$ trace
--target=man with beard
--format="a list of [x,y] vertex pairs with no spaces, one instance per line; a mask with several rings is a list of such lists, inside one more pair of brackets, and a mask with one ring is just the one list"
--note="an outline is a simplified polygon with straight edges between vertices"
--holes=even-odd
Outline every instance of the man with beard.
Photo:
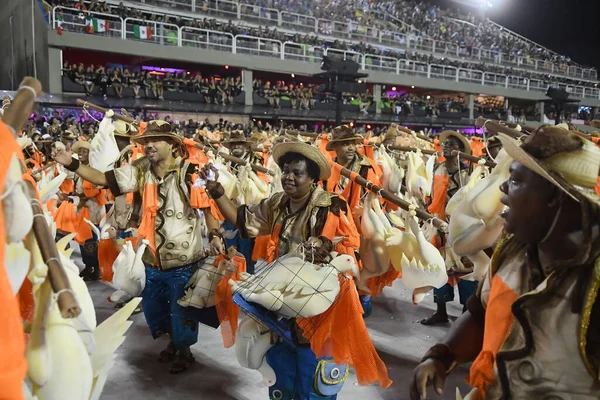
[[[469,167],[453,154],[454,150],[470,154],[471,150],[468,140],[460,133],[453,131],[443,131],[440,138],[443,148],[443,154],[445,161],[437,164],[434,168],[434,177],[428,211],[439,218],[444,220],[448,219],[445,210],[449,200],[462,186],[467,184],[469,180]],[[434,300],[437,305],[437,311],[430,317],[419,322],[424,325],[431,325],[443,323],[447,323],[448,319],[446,303],[454,300],[455,294],[454,286],[458,286],[460,303],[466,308],[466,302],[471,295],[475,293],[477,286],[477,282],[460,279],[465,275],[472,272],[472,263],[465,257],[457,260],[456,257],[450,257],[451,248],[447,247],[445,235],[435,236],[435,245],[440,249],[446,260],[449,279],[447,284],[439,289],[434,289]]]
[[505,232],[496,248],[486,275],[477,294],[469,299],[467,310],[456,322],[443,342],[432,347],[415,370],[410,394],[412,399],[425,399],[427,385],[431,384],[441,396],[446,375],[458,364],[473,361],[468,382],[475,388],[468,397],[475,399],[600,399],[599,371],[600,366],[600,197],[595,190],[600,164],[600,149],[579,133],[556,127],[541,127],[521,143],[500,132],[499,137],[512,161],[509,178],[499,186],[504,195],[500,201],[509,208],[502,213]]
[[[115,197],[132,192],[142,193],[142,219],[138,231],[140,238],[147,240],[148,245],[142,259],[146,267],[146,280],[142,303],[145,316],[154,339],[169,333],[170,341],[166,349],[159,353],[159,362],[174,361],[170,368],[170,373],[179,373],[188,369],[195,361],[189,347],[197,342],[197,325],[187,323],[186,312],[176,301],[184,295],[184,287],[207,254],[203,244],[202,224],[197,210],[203,210],[208,228],[216,232],[219,223],[211,216],[209,200],[203,188],[199,187],[197,178],[198,166],[185,160],[187,154],[180,136],[172,132],[171,125],[164,121],[150,121],[142,135],[133,137],[135,142],[144,146],[145,157],[125,166],[103,173],[79,162],[66,151],[58,151],[54,156],[55,160],[94,185],[109,188]],[[214,307],[207,310],[205,324],[214,325],[218,319]]]

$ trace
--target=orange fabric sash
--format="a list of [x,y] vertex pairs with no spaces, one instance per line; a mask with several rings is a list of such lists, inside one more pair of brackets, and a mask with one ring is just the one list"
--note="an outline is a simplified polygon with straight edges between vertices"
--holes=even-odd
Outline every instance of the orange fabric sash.
[[90,220],[91,217],[89,208],[84,206],[80,211],[79,215],[76,218],[75,224],[75,228],[77,233],[74,239],[78,244],[82,245],[88,240],[93,238],[92,229],[90,225],[86,223],[84,219]]
[[[238,325],[238,320],[240,309],[232,300],[233,292],[231,285],[228,284],[229,279],[240,280],[240,274],[246,271],[246,261],[244,257],[236,254],[233,259],[233,263],[236,268],[236,272],[230,276],[224,276],[217,285],[215,293],[216,304],[216,308],[220,324],[222,338],[225,348],[231,348],[235,343],[235,335]],[[215,267],[225,256],[219,254],[214,263]]]
[[255,237],[255,241],[252,254],[252,261],[257,261],[260,259],[267,259],[267,248],[269,244],[271,237],[268,235],[261,236]]
[[141,238],[148,240],[150,249],[156,254],[155,231],[155,220],[158,208],[157,197],[158,188],[156,184],[146,183],[144,189],[142,204],[142,220],[138,229],[138,233]]
[[479,137],[475,137],[470,143],[471,148],[472,152],[472,155],[477,157],[481,157],[484,155],[485,143]]
[[311,343],[311,348],[317,357],[332,356],[336,363],[345,363],[350,365],[354,368],[360,385],[369,385],[378,381],[385,388],[389,387],[392,383],[388,376],[387,368],[377,353],[370,339],[363,317],[363,310],[355,287],[354,280],[339,275],[340,291],[333,305],[325,312],[317,316],[304,319],[297,318],[297,323]]
[[446,218],[446,211],[445,213],[446,205],[447,192],[450,178],[448,175],[434,175],[433,185],[432,190],[432,199],[431,203],[428,208],[428,211],[433,215],[443,220],[447,219]]
[[75,187],[73,179],[65,179],[59,188],[62,193],[67,194],[71,194],[75,191]]
[[72,233],[76,231],[76,209],[74,204],[68,201],[63,201],[53,214],[53,217],[56,223],[57,230],[68,233]]
[[599,196],[600,196],[600,175],[597,179],[597,183],[595,187],[596,194]]
[[335,152],[326,150],[326,147],[330,140],[328,139],[328,135],[326,134],[322,134],[324,135],[321,135],[318,147],[319,149],[325,156],[330,162],[335,158],[336,154]]
[[198,143],[191,139],[185,138],[183,142],[189,154],[188,161],[203,166],[208,163],[208,159],[204,152],[197,147]]
[[495,359],[503,343],[507,338],[513,324],[514,318],[512,311],[512,304],[516,301],[519,296],[502,279],[498,274],[493,277],[485,318],[485,325],[484,338],[482,350],[471,366],[470,373],[468,381],[471,386],[477,387],[485,397],[485,389],[494,382],[494,367]]
[[[25,358],[25,345],[21,315],[17,298],[13,293],[4,264],[5,256],[6,234],[4,230],[4,219],[2,206],[0,209],[0,305],[0,353],[2,357],[0,364],[0,387],[2,391],[2,399],[17,400],[23,399],[23,391],[22,386],[27,370],[27,364]],[[14,139],[12,131],[0,120],[0,139],[2,143],[0,147],[0,183],[5,181],[11,159],[15,154],[22,160],[22,152],[20,147]],[[31,286],[24,285],[19,293],[30,294]],[[24,290],[29,290],[29,293],[24,293]]]

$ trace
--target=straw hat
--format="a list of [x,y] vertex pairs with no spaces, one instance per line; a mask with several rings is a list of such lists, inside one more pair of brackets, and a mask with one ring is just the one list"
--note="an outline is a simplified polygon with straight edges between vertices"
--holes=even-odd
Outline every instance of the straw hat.
[[86,141],[78,141],[72,146],[71,150],[73,153],[77,153],[79,149],[87,149],[89,152],[90,148],[90,142]]
[[387,130],[384,136],[384,140],[393,139],[395,139],[398,135],[397,129],[397,125],[396,123],[392,123]]
[[350,141],[359,142],[359,143],[363,141],[363,137],[361,135],[354,133],[352,129],[347,125],[342,125],[333,129],[332,136],[331,140],[327,143],[326,148],[327,151],[332,151],[333,147],[336,143]]
[[522,143],[503,133],[498,134],[505,150],[513,159],[544,178],[559,188],[575,200],[578,200],[572,193],[577,192],[583,195],[593,203],[600,207],[600,198],[595,191],[600,167],[600,149],[592,142],[579,136],[571,131],[555,127],[539,128]]
[[161,120],[153,120],[148,123],[144,132],[142,135],[132,137],[134,141],[139,144],[144,145],[148,139],[158,138],[169,139],[173,139],[179,144],[183,144],[183,138],[179,135],[173,132],[171,124],[165,121]]
[[248,145],[252,145],[252,142],[246,138],[244,132],[241,130],[236,130],[232,131],[228,139],[222,142],[221,144],[226,147],[229,148],[232,144],[237,143],[244,143]]
[[285,143],[280,143],[273,147],[272,154],[276,163],[279,163],[279,159],[285,154],[294,152],[302,155],[316,163],[319,168],[320,173],[319,176],[319,180],[327,180],[331,174],[331,168],[329,162],[321,151],[316,147],[309,144],[294,142],[287,142]]
[[502,142],[500,140],[497,136],[493,136],[489,138],[488,139],[486,145],[486,146],[488,149],[502,146]]
[[470,144],[467,138],[463,135],[458,132],[449,130],[446,130],[441,133],[439,140],[442,144],[450,137],[454,137],[460,141],[463,144],[464,148],[464,152],[468,154],[471,154],[472,152]]
[[114,136],[117,136],[129,138],[135,135],[138,131],[136,127],[132,124],[121,120],[115,120],[114,123]]
[[78,136],[72,131],[68,129],[64,131],[61,136],[62,139],[73,140],[77,140],[78,138]]

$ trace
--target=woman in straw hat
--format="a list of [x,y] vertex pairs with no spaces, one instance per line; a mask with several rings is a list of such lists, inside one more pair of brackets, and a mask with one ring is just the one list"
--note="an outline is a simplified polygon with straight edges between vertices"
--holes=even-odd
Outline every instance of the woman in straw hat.
[[[434,168],[434,177],[428,210],[431,214],[446,220],[446,206],[451,197],[464,185],[469,182],[469,169],[467,165],[459,160],[457,156],[452,153],[456,150],[464,153],[471,154],[469,142],[465,136],[455,131],[443,131],[440,137],[443,149],[444,162],[436,164]],[[472,264],[465,256],[460,260],[454,261],[454,257],[446,256],[449,282],[441,288],[434,290],[434,301],[437,306],[436,312],[430,317],[419,321],[424,325],[432,325],[448,322],[446,303],[455,300],[455,286],[458,286],[459,298],[460,303],[465,307],[466,302],[471,295],[475,293],[477,286],[477,282],[459,278],[472,272]],[[443,255],[451,249],[446,249],[445,237],[436,236],[436,246],[441,249]]]
[[[255,237],[259,235],[271,235],[271,240],[268,246],[269,262],[288,254],[297,252],[309,243],[320,243],[322,248],[330,248],[327,252],[317,252],[312,261],[318,264],[325,261],[336,237],[344,237],[335,246],[336,252],[353,256],[359,247],[359,236],[345,201],[336,195],[325,191],[317,182],[329,179],[331,172],[330,164],[318,148],[304,143],[287,142],[276,145],[273,149],[273,156],[282,171],[281,181],[284,191],[272,195],[255,206],[236,206],[224,194],[224,188],[217,182],[218,175],[211,165],[205,165],[200,176],[208,179],[207,190],[226,219],[238,228],[244,237]],[[318,334],[310,336],[299,327],[298,319],[290,319],[290,329],[295,341],[295,346],[279,340],[266,354],[266,361],[275,371],[277,377],[275,385],[269,388],[270,399],[335,399],[347,375],[342,372],[346,366],[332,364],[330,354],[346,354],[336,363],[348,363],[354,365],[359,381],[369,383],[379,380],[386,388],[390,383],[385,368],[371,344],[362,316],[362,312],[354,283],[349,281],[332,307],[325,314],[334,318],[337,309],[345,315],[335,323],[331,320],[321,322],[327,326],[331,325],[325,336],[332,338],[326,343],[335,343],[335,349],[321,347],[322,343],[313,341]],[[345,329],[356,330],[355,339],[349,341]],[[337,375],[325,376],[332,366],[336,369]],[[328,389],[321,392],[317,387],[322,385]],[[354,346],[359,346],[367,351],[358,351]],[[210,178],[211,169],[217,176]]]
[[[185,371],[192,365],[194,358],[189,347],[197,341],[197,325],[187,323],[186,310],[175,301],[183,296],[185,286],[197,268],[207,255],[203,244],[201,220],[197,210],[203,211],[208,228],[216,231],[219,225],[210,212],[210,204],[205,192],[197,183],[198,166],[185,160],[187,154],[180,136],[172,132],[171,125],[164,121],[150,121],[142,135],[134,137],[134,141],[144,147],[145,157],[125,166],[103,173],[81,163],[64,150],[53,155],[55,160],[95,185],[109,188],[115,197],[132,192],[142,193],[142,218],[138,231],[140,238],[148,241],[147,249],[142,258],[146,266],[146,282],[142,297],[144,313],[152,334],[156,338],[168,333],[170,337],[170,344],[158,355],[161,362],[173,361],[169,372],[178,373]],[[215,308],[207,310],[205,323],[214,326],[217,319]]]
[[431,382],[440,395],[447,374],[456,364],[473,361],[469,380],[474,390],[471,398],[498,399],[502,398],[525,399],[600,399],[600,300],[598,296],[600,287],[600,197],[594,190],[600,166],[600,149],[574,132],[555,127],[545,127],[537,130],[521,144],[504,134],[498,134],[505,150],[513,159],[508,180],[499,187],[504,194],[502,201],[508,208],[501,215],[505,222],[505,232],[494,253],[490,268],[476,296],[469,299],[468,308],[444,341],[431,348],[415,371],[411,394],[412,399],[424,398],[426,385]]

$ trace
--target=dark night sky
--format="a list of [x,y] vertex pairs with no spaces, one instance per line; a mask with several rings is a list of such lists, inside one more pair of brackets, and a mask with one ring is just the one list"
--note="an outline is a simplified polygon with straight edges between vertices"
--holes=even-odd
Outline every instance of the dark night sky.
[[[488,0],[494,5],[488,13],[490,19],[558,53],[570,56],[572,60],[582,65],[593,66],[600,70],[600,0]],[[449,0],[433,2],[452,7],[457,5]]]

